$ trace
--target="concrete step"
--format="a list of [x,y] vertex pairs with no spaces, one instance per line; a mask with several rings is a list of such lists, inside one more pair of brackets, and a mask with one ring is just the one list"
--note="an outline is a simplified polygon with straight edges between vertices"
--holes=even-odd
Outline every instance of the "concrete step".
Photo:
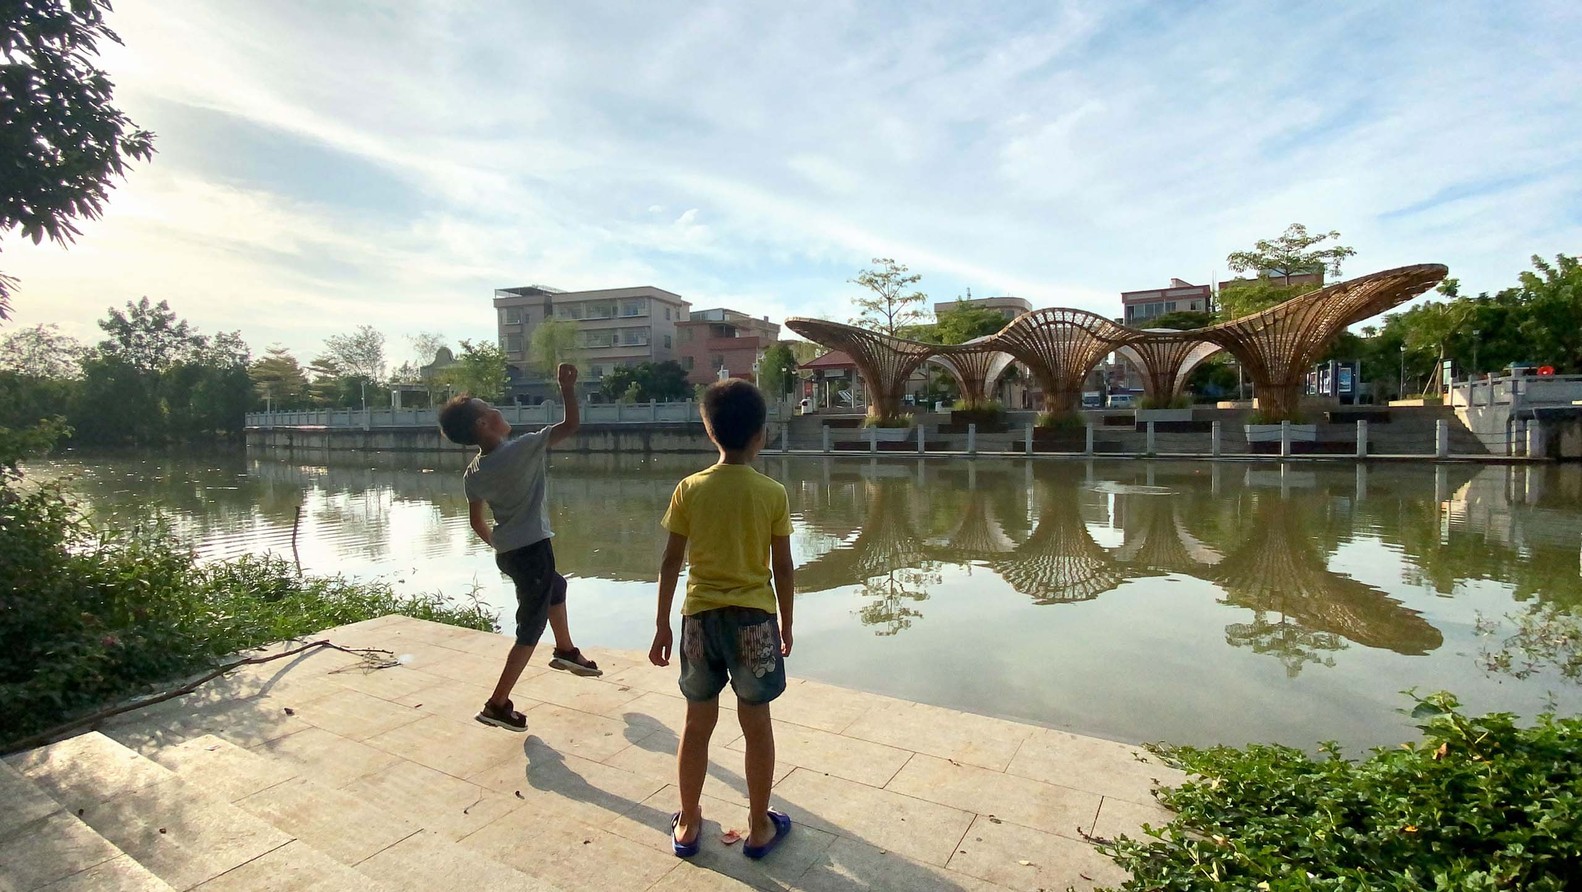
[[172,888],[82,821],[12,765],[0,761],[0,853],[0,889],[27,892],[34,890],[116,890],[120,892],[167,892]]
[[451,886],[480,890],[501,889],[559,892],[554,886],[481,855],[434,831],[438,816],[419,813],[398,814],[393,805],[380,802],[372,795],[356,796],[302,775],[299,765],[278,761],[214,735],[204,735],[153,751],[153,759],[185,779],[229,800],[232,804],[334,860],[341,870],[353,869],[366,877],[362,889],[429,890]]
[[14,766],[72,814],[164,884],[152,888],[199,889],[209,892],[265,888],[300,890],[361,889],[380,890],[390,888],[331,859],[301,841],[225,801],[210,784],[194,783],[95,731],[10,758]]

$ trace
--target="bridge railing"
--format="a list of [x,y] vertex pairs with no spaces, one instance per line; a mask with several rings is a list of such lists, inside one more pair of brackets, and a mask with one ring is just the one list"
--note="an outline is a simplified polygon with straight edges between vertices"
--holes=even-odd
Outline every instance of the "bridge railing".
[[[437,409],[371,409],[327,409],[247,413],[245,420],[246,426],[256,428],[283,427],[307,427],[365,429],[427,427],[437,426]],[[698,405],[689,399],[683,402],[584,404],[580,409],[583,424],[669,423],[688,422],[699,420]],[[559,404],[547,402],[536,406],[502,405],[497,407],[512,425],[545,425],[559,420],[563,416]],[[785,415],[782,406],[770,406],[770,420],[778,420]]]
[[1539,405],[1568,405],[1582,399],[1582,375],[1558,375],[1554,376],[1505,376],[1481,378],[1453,384],[1450,393],[1450,405],[1460,408],[1468,408],[1504,405],[1515,407]]

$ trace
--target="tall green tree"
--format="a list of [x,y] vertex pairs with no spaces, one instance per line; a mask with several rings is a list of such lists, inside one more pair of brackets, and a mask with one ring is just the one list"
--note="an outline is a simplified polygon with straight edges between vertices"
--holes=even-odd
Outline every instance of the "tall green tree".
[[785,342],[778,342],[768,348],[760,358],[758,365],[758,385],[766,395],[775,400],[782,399],[792,394],[797,380],[798,363],[790,347]]
[[1232,252],[1227,258],[1228,266],[1234,271],[1254,274],[1252,279],[1240,279],[1222,286],[1218,295],[1218,311],[1222,319],[1231,319],[1252,314],[1317,289],[1320,285],[1314,281],[1292,283],[1292,276],[1328,274],[1339,277],[1344,259],[1355,255],[1355,249],[1338,243],[1323,247],[1324,242],[1340,238],[1340,232],[1310,233],[1303,224],[1291,224],[1283,234],[1273,239],[1260,239],[1251,250]]
[[[1309,233],[1304,224],[1293,223],[1276,239],[1259,239],[1252,250],[1232,252],[1226,259],[1231,270],[1239,272],[1249,272],[1260,278],[1280,278],[1281,284],[1289,286],[1291,276],[1326,272],[1337,278],[1341,273],[1342,262],[1357,253],[1353,248],[1339,244],[1340,232],[1332,230],[1326,233]],[[1336,244],[1320,247],[1325,242],[1332,239],[1337,240]]]
[[58,326],[53,324],[41,324],[13,331],[0,342],[0,369],[35,377],[66,380],[80,378],[82,357],[85,351],[83,345],[74,338],[60,333]]
[[954,305],[937,314],[932,334],[938,344],[959,344],[998,332],[1007,325],[1007,321],[1000,311],[970,304],[959,298]]
[[892,336],[905,336],[901,333],[908,328],[926,323],[929,319],[926,294],[914,287],[921,279],[921,274],[911,273],[908,267],[890,258],[872,258],[873,267],[862,271],[850,281],[868,291],[853,298],[852,302],[859,312],[851,321],[853,325],[876,330]]
[[311,404],[312,398],[308,377],[297,359],[284,346],[274,345],[266,350],[266,355],[253,363],[249,369],[249,374],[260,402],[275,410],[291,410],[307,408]]
[[385,335],[365,323],[349,333],[332,336],[326,339],[324,355],[336,364],[343,376],[360,378],[373,382],[384,382],[386,375]]
[[475,397],[489,401],[497,401],[503,396],[508,382],[506,358],[498,345],[488,341],[472,342],[468,340],[460,341],[461,351],[454,366],[447,370],[448,381],[459,390],[470,393]]
[[1518,325],[1522,335],[1531,342],[1535,360],[1554,365],[1558,370],[1574,373],[1582,370],[1582,264],[1577,257],[1559,254],[1551,264],[1535,254],[1531,259],[1534,270],[1521,273],[1517,299],[1527,309],[1526,318]]
[[[108,0],[11,0],[0,7],[0,153],[0,234],[17,229],[36,244],[46,238],[65,246],[80,234],[75,221],[98,219],[114,179],[124,177],[129,162],[153,157],[153,134],[136,127],[113,103],[113,83],[94,63],[100,41],[122,42],[104,21],[110,7]],[[8,318],[14,280],[0,273],[0,320]]]
[[581,352],[577,325],[569,320],[557,318],[548,318],[535,328],[531,334],[529,348],[529,361],[533,368],[547,379],[553,380],[560,363],[570,363],[580,367]]

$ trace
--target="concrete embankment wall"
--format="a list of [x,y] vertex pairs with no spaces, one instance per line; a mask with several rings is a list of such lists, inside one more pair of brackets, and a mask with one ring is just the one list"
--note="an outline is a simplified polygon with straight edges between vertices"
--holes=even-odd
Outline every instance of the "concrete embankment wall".
[[[424,453],[466,451],[472,447],[459,447],[448,442],[434,426],[414,427],[345,428],[311,427],[251,427],[246,430],[246,444],[249,449],[310,452],[391,452]],[[562,452],[595,453],[707,453],[715,451],[700,422],[662,422],[655,423],[583,424],[576,435],[556,449]]]

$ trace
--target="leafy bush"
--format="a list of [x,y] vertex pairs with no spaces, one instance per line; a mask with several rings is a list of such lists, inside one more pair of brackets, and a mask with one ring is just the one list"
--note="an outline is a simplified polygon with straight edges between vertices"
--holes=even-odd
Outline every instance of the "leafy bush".
[[885,428],[889,429],[900,428],[908,428],[914,425],[914,417],[905,413],[892,416],[883,416],[876,414],[870,414],[865,417],[862,423],[863,427]]
[[6,718],[0,746],[144,688],[215,665],[221,657],[249,647],[316,632],[328,627],[392,613],[487,630],[494,628],[492,617],[476,603],[457,605],[438,595],[399,596],[387,584],[354,582],[338,577],[304,577],[279,557],[248,556],[231,562],[198,564],[192,552],[160,529],[95,530],[77,515],[56,486],[28,486],[17,473],[18,450],[40,448],[50,437],[0,430],[0,714]]
[[1076,432],[1083,431],[1087,425],[1086,417],[1077,412],[1052,412],[1046,411],[1038,414],[1036,421],[1036,427],[1051,429],[1064,432]]
[[1520,727],[1509,713],[1465,717],[1454,697],[1441,692],[1418,700],[1413,716],[1422,720],[1423,741],[1398,748],[1379,748],[1357,763],[1341,757],[1335,744],[1324,744],[1319,760],[1289,747],[1261,745],[1237,748],[1155,747],[1155,752],[1194,777],[1177,788],[1159,792],[1160,801],[1178,814],[1165,828],[1145,828],[1149,841],[1124,838],[1100,846],[1133,875],[1124,890],[1557,890],[1575,888],[1582,871],[1582,720],[1541,715],[1532,727]]

